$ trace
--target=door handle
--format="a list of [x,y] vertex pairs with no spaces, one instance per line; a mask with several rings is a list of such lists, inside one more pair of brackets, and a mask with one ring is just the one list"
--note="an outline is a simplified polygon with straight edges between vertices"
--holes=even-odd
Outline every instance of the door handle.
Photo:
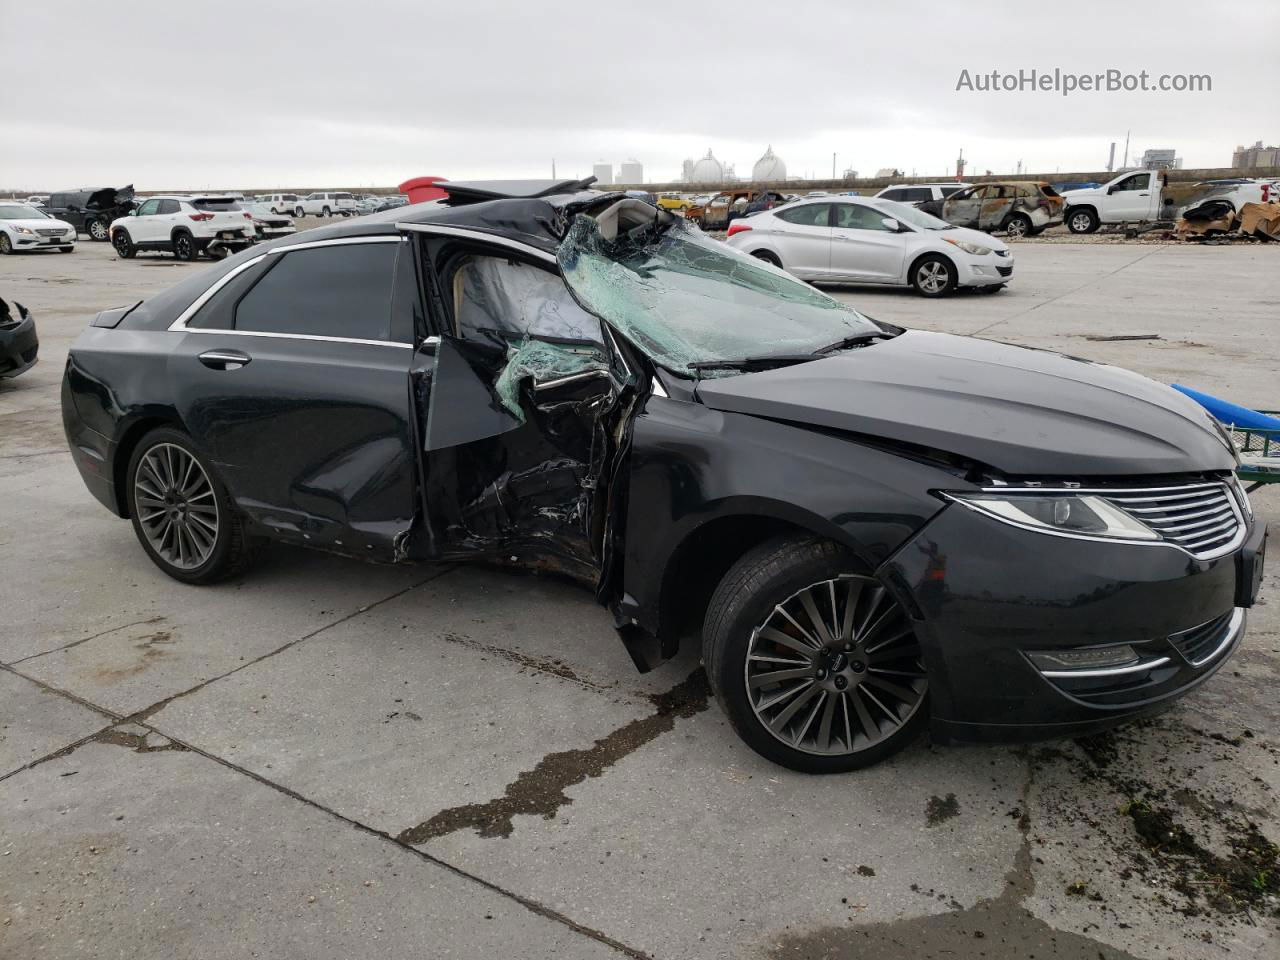
[[198,360],[207,367],[217,370],[226,370],[237,369],[246,365],[251,361],[251,357],[239,351],[231,350],[209,350],[199,355]]

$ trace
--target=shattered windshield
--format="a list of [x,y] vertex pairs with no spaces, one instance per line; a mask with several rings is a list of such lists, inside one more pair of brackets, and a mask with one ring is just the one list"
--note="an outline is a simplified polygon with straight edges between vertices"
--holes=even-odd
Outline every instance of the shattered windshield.
[[581,214],[574,220],[557,253],[563,275],[582,305],[612,324],[658,364],[687,377],[691,366],[763,356],[809,353],[844,339],[881,333],[882,328],[858,312],[797,279],[696,230],[678,218],[618,233],[607,240],[595,218]]

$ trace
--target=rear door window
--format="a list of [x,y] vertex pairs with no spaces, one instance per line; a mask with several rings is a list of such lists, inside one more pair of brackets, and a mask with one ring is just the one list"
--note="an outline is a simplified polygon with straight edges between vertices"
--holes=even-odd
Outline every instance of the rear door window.
[[180,209],[178,201],[171,199],[160,200],[156,213],[162,215],[169,215],[178,213]]
[[819,203],[817,204],[808,204],[779,211],[776,215],[785,221],[793,224],[818,227],[829,227],[831,204]]
[[391,300],[398,241],[323,246],[280,255],[280,261],[241,299],[235,310],[235,329],[246,331],[378,341],[391,341]]

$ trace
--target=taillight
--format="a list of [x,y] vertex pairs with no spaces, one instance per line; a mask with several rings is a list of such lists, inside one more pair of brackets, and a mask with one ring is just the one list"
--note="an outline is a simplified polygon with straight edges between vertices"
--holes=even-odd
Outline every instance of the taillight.
[[244,218],[248,219],[252,219],[252,214],[249,212],[244,212],[243,214]]
[[190,219],[197,222],[205,222],[213,219],[213,214],[207,213],[196,213],[189,215]]
[[731,237],[738,233],[752,230],[752,228],[748,225],[740,223],[735,223],[730,225],[726,236]]

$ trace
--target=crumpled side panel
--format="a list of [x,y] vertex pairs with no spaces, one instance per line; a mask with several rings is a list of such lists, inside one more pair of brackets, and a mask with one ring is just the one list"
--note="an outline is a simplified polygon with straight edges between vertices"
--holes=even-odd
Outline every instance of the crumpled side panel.
[[542,383],[585,372],[609,369],[609,363],[602,351],[593,347],[550,343],[543,341],[525,339],[510,344],[507,355],[507,362],[496,381],[495,390],[502,404],[515,416],[524,421],[524,414],[519,403],[519,385],[525,378],[532,378],[535,384]]
[[812,350],[843,338],[881,329],[851,308],[795,278],[704,234],[682,221],[621,233],[614,241],[604,239],[593,217],[577,215],[557,253],[561,269],[576,297],[590,311],[610,322],[638,347],[664,366],[681,373],[691,363]]

